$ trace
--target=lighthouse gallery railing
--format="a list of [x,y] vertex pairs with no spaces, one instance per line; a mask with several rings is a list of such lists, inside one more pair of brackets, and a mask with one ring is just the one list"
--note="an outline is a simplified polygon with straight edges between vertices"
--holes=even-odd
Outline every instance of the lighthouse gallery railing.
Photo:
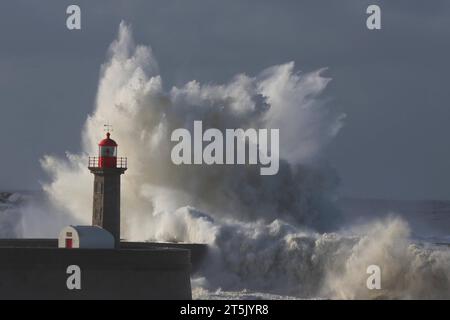
[[[127,167],[127,157],[117,157],[116,166],[116,168],[122,168],[126,169]],[[101,157],[96,156],[94,157],[89,157],[88,160],[88,167],[90,167],[94,168],[99,166],[99,158]]]

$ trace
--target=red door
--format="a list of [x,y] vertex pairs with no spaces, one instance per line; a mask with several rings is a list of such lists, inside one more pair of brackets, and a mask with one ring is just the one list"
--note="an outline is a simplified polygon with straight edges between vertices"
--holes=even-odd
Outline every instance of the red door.
[[72,248],[73,246],[73,240],[68,238],[66,238],[65,241],[65,247],[68,248]]

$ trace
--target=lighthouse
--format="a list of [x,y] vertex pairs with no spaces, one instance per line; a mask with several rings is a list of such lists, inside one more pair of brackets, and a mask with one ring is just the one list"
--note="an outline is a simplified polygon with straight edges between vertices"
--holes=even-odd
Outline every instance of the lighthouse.
[[110,232],[114,236],[116,248],[120,246],[120,185],[121,175],[127,170],[127,158],[121,157],[117,157],[117,151],[118,145],[111,137],[109,129],[106,134],[106,138],[100,141],[98,145],[98,156],[90,157],[88,167],[90,171],[94,176],[93,201],[93,212],[92,225],[100,227]]

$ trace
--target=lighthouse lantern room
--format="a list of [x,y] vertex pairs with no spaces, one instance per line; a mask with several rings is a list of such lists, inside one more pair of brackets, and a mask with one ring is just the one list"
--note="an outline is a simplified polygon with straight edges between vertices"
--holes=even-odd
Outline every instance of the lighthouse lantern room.
[[100,141],[99,146],[99,151],[98,166],[101,167],[107,167],[112,168],[116,167],[117,163],[117,143],[113,140],[110,137],[110,133],[108,132],[107,131],[106,138]]

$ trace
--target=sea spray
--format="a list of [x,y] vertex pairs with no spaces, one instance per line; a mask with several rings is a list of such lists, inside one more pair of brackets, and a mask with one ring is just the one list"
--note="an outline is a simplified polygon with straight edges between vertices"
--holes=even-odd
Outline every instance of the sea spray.
[[[135,240],[153,239],[157,236],[150,225],[157,225],[159,212],[173,212],[178,208],[189,204],[217,219],[235,218],[239,221],[271,220],[281,218],[296,224],[308,225],[319,229],[330,224],[337,212],[330,203],[337,180],[335,172],[320,158],[320,150],[331,141],[341,125],[342,115],[330,109],[319,97],[329,80],[317,72],[302,74],[295,72],[293,63],[272,67],[253,77],[242,74],[223,85],[202,85],[193,80],[180,88],[174,87],[168,91],[164,90],[156,62],[149,47],[134,45],[129,27],[121,23],[118,38],[110,47],[108,61],[102,66],[95,110],[88,118],[83,133],[83,153],[76,155],[68,153],[66,160],[48,156],[41,161],[52,180],[43,187],[54,201],[87,224],[91,219],[91,203],[92,179],[86,165],[87,156],[97,154],[97,144],[103,133],[100,129],[107,122],[114,124],[114,137],[118,144],[119,155],[128,157],[128,172],[123,178],[122,193],[122,208],[124,223],[123,237]],[[225,132],[226,128],[259,129],[282,128],[280,135],[280,161],[278,174],[271,176],[261,176],[254,166],[217,166],[199,165],[175,166],[170,156],[173,145],[170,136],[175,129],[184,128],[191,130],[196,120],[202,121],[204,128],[216,128]]]

